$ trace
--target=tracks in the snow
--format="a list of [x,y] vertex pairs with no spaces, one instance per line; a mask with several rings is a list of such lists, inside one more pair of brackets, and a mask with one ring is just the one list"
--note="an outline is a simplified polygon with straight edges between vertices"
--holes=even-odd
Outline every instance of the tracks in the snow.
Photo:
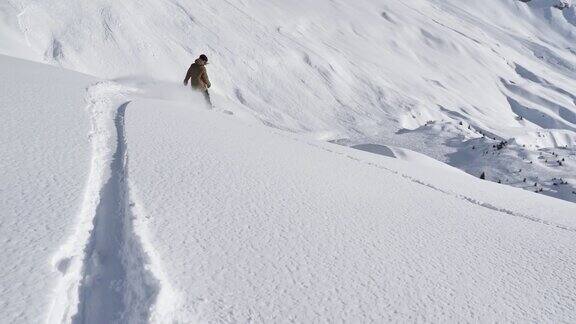
[[116,150],[112,158],[110,178],[100,192],[100,203],[97,208],[94,218],[94,227],[85,250],[85,256],[83,276],[79,291],[79,305],[77,314],[73,318],[73,323],[146,322],[149,317],[149,311],[158,293],[158,284],[147,271],[143,262],[144,253],[134,232],[131,211],[127,181],[127,155],[124,128],[124,117],[128,102],[119,106],[115,120],[117,139]]
[[95,85],[88,89],[87,101],[92,119],[92,127],[91,138],[93,149],[91,170],[79,221],[76,227],[76,231],[55,258],[54,265],[63,275],[55,293],[53,304],[47,321],[51,323],[143,323],[150,321],[151,313],[160,292],[160,282],[151,270],[149,252],[145,250],[141,234],[136,230],[137,215],[133,211],[135,205],[132,201],[127,170],[128,157],[124,121],[126,110],[130,102],[125,99],[126,89],[116,83],[104,82]]

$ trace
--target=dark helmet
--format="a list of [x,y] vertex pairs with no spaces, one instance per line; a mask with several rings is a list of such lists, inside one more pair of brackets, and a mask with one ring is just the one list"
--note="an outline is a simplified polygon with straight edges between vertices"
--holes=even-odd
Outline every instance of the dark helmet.
[[208,62],[208,59],[206,55],[204,54],[200,55],[199,58],[205,62]]

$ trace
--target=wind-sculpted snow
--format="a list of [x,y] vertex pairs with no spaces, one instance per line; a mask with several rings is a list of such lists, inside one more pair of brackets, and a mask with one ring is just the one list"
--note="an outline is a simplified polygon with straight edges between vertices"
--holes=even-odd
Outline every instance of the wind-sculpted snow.
[[[86,2],[11,0],[9,5],[0,8],[6,18],[5,40],[19,34],[43,61],[106,78],[143,76],[180,82],[188,65],[200,53],[205,52],[210,58],[209,72],[214,81],[213,93],[220,96],[219,107],[241,106],[267,125],[351,145],[367,144],[400,146],[425,153],[477,176],[485,171],[488,180],[501,182],[576,202],[574,141],[557,146],[552,139],[568,132],[570,138],[575,138],[576,48],[576,7],[557,10],[552,0],[524,2],[514,0],[474,1],[445,0],[375,1],[320,0],[302,4],[277,0],[239,2],[220,0],[121,1],[99,0]],[[548,139],[507,147],[492,159],[486,159],[486,154],[469,154],[469,144],[486,135],[483,146],[489,147],[501,141],[516,142],[520,137],[525,142],[539,132]],[[538,156],[540,152],[562,152],[563,166],[541,165],[533,169],[520,156]],[[432,122],[445,124],[442,129],[424,129]],[[561,189],[553,185],[555,177],[567,183]],[[524,178],[538,186],[526,188]],[[467,156],[466,162],[453,158]],[[537,78],[526,78],[526,71]]]

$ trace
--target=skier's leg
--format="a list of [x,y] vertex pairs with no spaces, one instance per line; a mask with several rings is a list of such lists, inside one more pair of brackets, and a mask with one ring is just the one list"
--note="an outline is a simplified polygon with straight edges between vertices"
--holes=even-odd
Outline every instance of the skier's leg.
[[212,109],[213,107],[208,90],[205,90],[204,93],[204,97],[207,102]]

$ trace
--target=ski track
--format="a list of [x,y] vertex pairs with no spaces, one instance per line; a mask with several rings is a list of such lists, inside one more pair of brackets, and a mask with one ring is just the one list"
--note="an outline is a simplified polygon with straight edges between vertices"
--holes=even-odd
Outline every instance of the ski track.
[[91,170],[76,231],[62,247],[54,258],[53,265],[63,275],[54,293],[53,304],[47,318],[47,323],[144,323],[159,317],[163,310],[155,308],[160,295],[166,295],[166,290],[161,294],[161,281],[158,277],[164,278],[157,263],[158,259],[146,238],[144,222],[138,218],[143,213],[135,203],[129,187],[128,174],[128,156],[124,125],[124,117],[130,101],[126,101],[125,94],[131,90],[112,82],[100,82],[87,89],[87,100],[92,120],[92,130],[90,137],[93,147],[93,154]]

